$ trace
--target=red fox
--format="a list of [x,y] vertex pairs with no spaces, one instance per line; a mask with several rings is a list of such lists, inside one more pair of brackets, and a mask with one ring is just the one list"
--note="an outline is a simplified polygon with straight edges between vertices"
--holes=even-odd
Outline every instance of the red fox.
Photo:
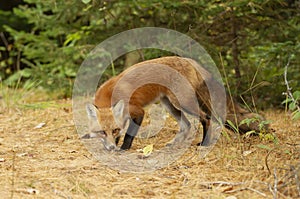
[[[96,137],[100,138],[104,146],[108,150],[116,150],[121,135],[125,129],[127,121],[130,121],[120,150],[126,150],[130,148],[144,117],[144,107],[159,100],[166,107],[168,111],[179,123],[180,129],[175,138],[175,141],[179,141],[187,136],[191,126],[183,112],[198,116],[203,127],[203,138],[200,144],[204,146],[209,145],[211,135],[208,130],[211,120],[213,116],[207,82],[212,82],[217,85],[221,83],[216,81],[208,71],[199,65],[197,71],[193,66],[196,62],[192,59],[173,56],[169,56],[141,62],[130,67],[118,75],[110,79],[98,88],[95,95],[94,104],[87,104],[86,108],[89,120],[89,128],[90,132],[82,137],[85,138]],[[172,69],[187,80],[197,101],[199,107],[195,108],[190,106],[191,94],[187,94],[182,101],[178,100],[172,90],[167,86],[151,81],[159,78],[166,79],[171,79],[167,84],[175,84],[177,80],[173,80],[166,72],[163,72],[163,68]],[[226,95],[226,118],[223,118],[224,122],[228,120],[238,124],[244,119],[258,117],[263,118],[257,114],[252,113],[244,109]],[[237,127],[242,133],[251,130],[259,131],[258,122],[254,122],[249,125],[244,124]],[[149,80],[147,84],[137,85],[143,79]],[[126,74],[131,74],[130,78],[125,78]],[[146,70],[141,66],[147,66]],[[142,68],[142,72],[137,71]]]

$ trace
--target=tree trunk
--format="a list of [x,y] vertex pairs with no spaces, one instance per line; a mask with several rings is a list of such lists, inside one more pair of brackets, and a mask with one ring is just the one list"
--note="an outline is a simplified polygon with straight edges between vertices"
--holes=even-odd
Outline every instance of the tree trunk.
[[236,89],[239,90],[240,86],[241,73],[240,70],[239,54],[238,43],[238,32],[236,23],[235,14],[233,9],[232,7],[231,18],[231,24],[232,44],[231,49],[232,47],[232,52],[234,67],[235,74],[236,80]]

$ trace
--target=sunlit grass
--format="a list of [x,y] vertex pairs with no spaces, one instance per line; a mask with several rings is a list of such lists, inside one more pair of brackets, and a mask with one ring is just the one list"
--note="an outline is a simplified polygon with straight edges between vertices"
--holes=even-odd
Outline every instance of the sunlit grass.
[[55,100],[53,99],[57,100],[57,97],[53,94],[49,95],[45,90],[40,87],[39,86],[40,82],[36,81],[32,82],[27,82],[23,84],[18,83],[13,87],[9,87],[5,85],[0,80],[0,112],[4,112],[6,110],[15,109],[13,108],[40,109],[44,109],[50,107],[54,107],[56,108],[70,106],[69,104],[57,104]]
[[33,94],[39,83],[37,82],[27,82],[22,85],[22,87],[19,80],[16,85],[11,87],[9,87],[3,84],[2,80],[0,83],[0,93],[1,99],[0,103],[1,105],[1,109],[6,109],[15,108],[24,103],[26,98],[28,98]]

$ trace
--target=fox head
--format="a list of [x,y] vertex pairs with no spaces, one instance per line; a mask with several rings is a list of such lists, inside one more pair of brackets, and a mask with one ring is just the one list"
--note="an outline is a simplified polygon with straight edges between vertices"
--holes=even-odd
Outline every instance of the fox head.
[[87,104],[86,109],[89,121],[89,133],[83,136],[82,138],[100,138],[105,148],[110,151],[112,150],[116,150],[119,139],[125,127],[126,121],[123,116],[124,116],[124,101],[120,100],[117,104],[112,107],[108,108],[98,108],[92,104]]

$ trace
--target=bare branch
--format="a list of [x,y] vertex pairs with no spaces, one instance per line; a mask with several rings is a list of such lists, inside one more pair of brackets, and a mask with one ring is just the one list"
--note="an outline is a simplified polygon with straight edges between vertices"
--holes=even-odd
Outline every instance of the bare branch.
[[219,181],[215,181],[213,182],[201,182],[202,185],[216,185],[214,184],[223,185],[227,185],[228,186],[229,185],[234,186],[238,185],[245,184],[244,182],[233,182]]
[[286,94],[295,104],[298,111],[300,112],[300,107],[298,103],[293,96],[291,90],[292,92],[292,88],[289,85],[287,78],[287,74],[289,63],[290,65],[291,56],[290,56],[287,63],[285,67],[284,74],[284,78],[285,84],[287,88],[287,90]]
[[271,175],[271,171],[269,166],[268,163],[268,159],[269,155],[277,148],[274,148],[270,150],[269,151],[266,156],[265,159],[265,164],[268,171],[269,175]]
[[273,192],[274,190],[273,194],[273,198],[276,199],[277,199],[277,194],[278,188],[277,190],[278,181],[277,177],[276,168],[274,168],[274,175],[273,173],[274,177],[274,181]]
[[246,188],[242,188],[234,190],[226,191],[226,193],[232,193],[241,191],[245,190],[249,190],[254,192],[258,194],[264,196],[262,197],[266,197],[266,194],[259,191],[250,187],[244,187]]

